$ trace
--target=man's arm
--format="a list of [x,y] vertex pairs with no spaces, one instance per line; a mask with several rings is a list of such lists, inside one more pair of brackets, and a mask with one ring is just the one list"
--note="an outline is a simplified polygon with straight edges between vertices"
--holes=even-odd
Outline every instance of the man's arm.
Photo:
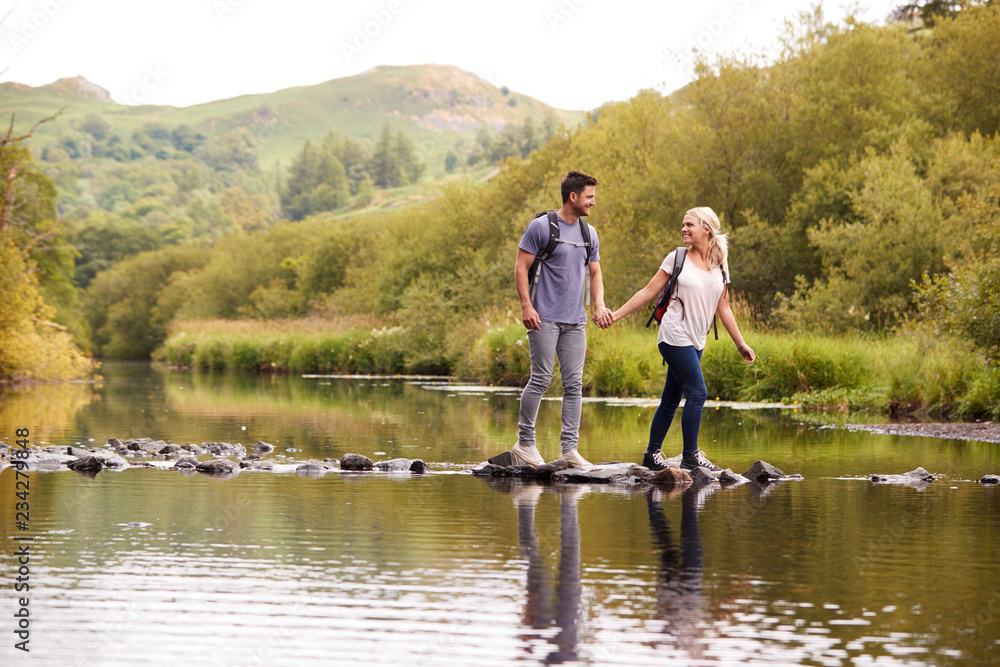
[[531,303],[528,276],[528,271],[536,256],[518,247],[515,269],[515,285],[522,308],[522,321],[527,329],[540,329],[540,317]]
[[589,267],[591,287],[591,295],[594,306],[593,314],[595,323],[601,328],[606,328],[613,323],[611,312],[604,304],[604,290],[601,270],[599,262],[594,261],[589,263]]

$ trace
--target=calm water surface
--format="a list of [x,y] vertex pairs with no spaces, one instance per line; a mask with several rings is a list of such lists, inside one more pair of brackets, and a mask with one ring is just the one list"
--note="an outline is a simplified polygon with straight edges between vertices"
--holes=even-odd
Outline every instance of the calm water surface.
[[[426,476],[332,473],[316,478],[287,473],[245,472],[229,480],[140,467],[88,477],[69,471],[31,474],[31,655],[15,650],[14,540],[14,471],[0,472],[0,530],[4,538],[0,662],[54,665],[531,665],[535,664],[662,665],[757,663],[820,665],[1000,664],[1000,490],[972,483],[987,472],[1000,472],[1000,445],[850,432],[788,410],[706,409],[701,445],[717,463],[741,473],[759,458],[806,478],[762,489],[746,487],[679,492],[484,481],[462,471],[514,443],[518,394],[423,380],[266,377],[182,373],[138,364],[108,364],[103,386],[32,387],[0,396],[0,437],[12,445],[15,428],[30,428],[35,443],[98,445],[110,437],[151,437],[174,442],[271,442],[277,449],[267,458],[290,463],[357,452],[375,459],[422,458],[432,466]],[[639,460],[656,402],[590,401],[585,404],[580,451],[591,460]],[[942,477],[925,489],[871,484],[868,474],[904,472],[920,465]],[[560,402],[543,403],[538,432],[546,458],[557,456]],[[665,451],[680,451],[680,433],[670,432]]]

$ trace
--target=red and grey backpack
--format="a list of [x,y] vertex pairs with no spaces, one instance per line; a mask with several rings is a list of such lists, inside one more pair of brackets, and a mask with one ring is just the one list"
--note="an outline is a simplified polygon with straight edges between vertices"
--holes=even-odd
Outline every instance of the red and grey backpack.
[[[683,301],[678,297],[674,295],[677,289],[677,281],[685,261],[687,248],[677,247],[672,273],[666,285],[661,291],[657,299],[653,312],[645,326],[649,327],[653,320],[660,324],[671,301],[675,299],[682,305],[682,319],[684,318]],[[728,279],[725,269],[721,269],[724,286],[724,290],[728,288]],[[718,340],[718,336],[716,319],[714,315],[712,325],[709,330],[715,329],[715,339]]]

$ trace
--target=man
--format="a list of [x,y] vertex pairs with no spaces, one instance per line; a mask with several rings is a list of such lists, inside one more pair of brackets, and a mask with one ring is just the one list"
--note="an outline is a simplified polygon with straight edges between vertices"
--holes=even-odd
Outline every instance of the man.
[[561,443],[561,458],[576,466],[591,465],[578,452],[578,436],[582,405],[582,378],[586,349],[586,312],[584,304],[586,280],[589,275],[595,322],[603,329],[612,324],[611,311],[605,307],[597,232],[589,226],[590,248],[586,247],[581,226],[588,224],[582,219],[595,204],[596,178],[571,170],[561,182],[563,206],[556,212],[560,238],[553,253],[538,266],[535,275],[536,284],[529,284],[528,274],[536,256],[546,248],[550,237],[548,215],[543,215],[529,222],[519,244],[515,268],[515,284],[522,308],[522,320],[527,330],[531,363],[530,378],[521,395],[518,442],[510,452],[496,457],[502,465],[541,465],[544,461],[537,448],[535,438],[535,423],[541,399],[551,382],[554,359],[558,357],[563,388]]

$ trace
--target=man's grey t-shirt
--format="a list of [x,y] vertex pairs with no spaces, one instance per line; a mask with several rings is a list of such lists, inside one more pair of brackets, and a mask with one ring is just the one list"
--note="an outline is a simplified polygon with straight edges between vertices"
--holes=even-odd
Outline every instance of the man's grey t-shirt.
[[[584,304],[586,285],[586,276],[589,271],[586,248],[566,243],[558,243],[552,255],[540,265],[536,297],[533,304],[542,321],[574,324],[587,322],[587,316]],[[545,249],[549,239],[549,226],[546,213],[529,223],[519,243],[519,248],[536,256]],[[557,215],[559,227],[559,239],[583,244],[583,236],[579,225],[585,221],[581,217],[577,223],[570,225]],[[589,262],[599,261],[599,245],[596,229],[589,227],[592,247]]]

